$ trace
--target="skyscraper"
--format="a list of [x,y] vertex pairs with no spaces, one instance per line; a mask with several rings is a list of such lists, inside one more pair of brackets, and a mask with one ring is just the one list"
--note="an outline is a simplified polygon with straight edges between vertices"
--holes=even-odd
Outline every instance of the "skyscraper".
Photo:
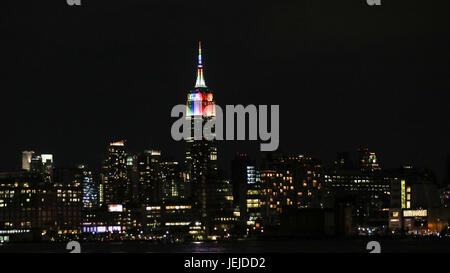
[[[52,154],[35,154],[34,151],[31,155],[29,167],[31,172],[40,174],[45,180],[46,182],[51,183],[52,181],[53,171],[54,167],[53,156]],[[22,156],[22,160],[24,159]],[[27,165],[24,166],[27,167]],[[27,154],[26,157],[28,156]]]
[[311,157],[297,154],[287,155],[277,152],[266,152],[261,154],[263,159],[261,165],[260,178],[261,184],[263,216],[266,217],[265,222],[271,224],[279,224],[281,214],[286,212],[285,208],[294,209],[315,209],[322,208],[321,200],[322,200],[324,182],[323,167],[320,161]]
[[56,192],[55,215],[55,225],[58,229],[58,233],[60,232],[64,234],[70,233],[75,234],[81,231],[81,227],[83,200],[83,183],[80,169],[76,168],[55,168],[53,177],[54,181],[52,186]]
[[359,150],[359,159],[360,167],[362,172],[368,172],[379,171],[382,169],[381,168],[378,161],[377,162],[377,157],[375,153],[369,151],[368,148],[362,148],[360,149]]
[[350,155],[348,152],[338,152],[336,158],[334,162],[334,167],[338,169],[344,169],[349,170],[347,169],[352,169],[353,165],[351,160]]
[[298,154],[283,156],[283,161],[290,165],[292,171],[294,182],[294,188],[296,192],[296,196],[295,200],[297,208],[321,208],[322,206],[321,202],[323,194],[324,178],[324,170],[321,162],[318,160],[311,157]]
[[[246,225],[255,228],[253,229],[260,228],[260,222],[262,222],[261,201],[262,203],[261,188],[261,184],[260,173],[256,166],[250,165],[246,167],[247,169],[247,184],[246,189],[247,187],[246,198],[246,209],[244,212],[245,219],[246,221]],[[243,215],[241,210],[241,219]]]
[[248,173],[248,166],[255,166],[255,163],[249,158],[247,154],[243,153],[237,153],[232,161],[231,168],[231,179],[233,191],[233,198],[234,206],[239,208],[241,223],[243,226],[247,221],[247,199]]
[[122,141],[113,142],[109,144],[106,156],[103,167],[103,176],[102,180],[103,188],[103,194],[102,198],[105,204],[122,204],[129,201],[130,196],[126,196],[129,191],[129,182],[127,174],[127,168],[126,164],[127,156],[125,149],[125,140],[120,140]]
[[142,153],[138,155],[138,198],[141,203],[146,204],[156,203],[161,201],[161,176],[162,178],[160,165],[161,157],[161,151],[153,150],[146,150]]
[[83,203],[83,207],[86,208],[93,208],[98,207],[99,203],[99,196],[97,184],[95,180],[94,181],[94,176],[91,170],[87,168],[87,166],[82,164],[78,166],[79,174],[83,191],[82,201]]
[[197,70],[197,77],[194,89],[190,90],[187,96],[187,118],[191,123],[191,134],[190,138],[186,140],[187,145],[186,154],[186,164],[189,186],[189,193],[195,204],[201,207],[202,216],[206,216],[206,186],[207,180],[214,178],[217,172],[217,147],[214,140],[207,140],[204,135],[201,139],[194,139],[194,124],[203,124],[215,118],[215,103],[212,91],[207,88],[203,73],[203,67],[201,51],[201,44],[199,41],[199,48]]
[[166,160],[160,163],[161,168],[162,180],[162,200],[177,200],[184,199],[184,188],[185,182],[183,178],[183,172],[180,165],[177,161]]
[[34,153],[33,151],[23,151],[22,154],[22,170],[30,171],[31,169],[31,160]]

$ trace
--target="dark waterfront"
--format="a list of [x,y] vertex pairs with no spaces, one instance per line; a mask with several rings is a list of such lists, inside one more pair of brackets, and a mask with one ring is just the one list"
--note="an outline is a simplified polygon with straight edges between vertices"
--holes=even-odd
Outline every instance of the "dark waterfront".
[[[216,242],[205,242],[174,244],[165,244],[159,243],[138,241],[95,243],[96,242],[81,243],[81,252],[84,253],[369,253],[366,249],[366,244],[374,238],[369,238],[365,239],[343,240],[284,240],[262,241],[238,241]],[[450,253],[450,240],[428,239],[412,239],[389,239],[379,240],[382,253]],[[14,243],[0,246],[0,253],[63,253],[67,252],[65,243]]]

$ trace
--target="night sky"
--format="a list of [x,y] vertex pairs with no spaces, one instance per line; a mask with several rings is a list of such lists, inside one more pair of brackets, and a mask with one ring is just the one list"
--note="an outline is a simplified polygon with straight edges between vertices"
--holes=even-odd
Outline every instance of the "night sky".
[[[99,166],[108,142],[124,138],[132,152],[155,148],[179,160],[183,160],[185,144],[171,140],[170,129],[175,119],[169,116],[173,105],[185,103],[188,90],[194,87],[198,39],[202,41],[206,84],[214,91],[217,104],[280,104],[280,147],[283,151],[303,153],[330,162],[340,150],[354,152],[359,146],[367,146],[378,155],[383,167],[397,167],[406,162],[432,168],[443,179],[446,155],[450,152],[450,21],[448,1],[382,1],[382,7],[369,7],[364,0],[335,1],[212,1],[82,0],[82,7],[69,7],[64,0],[52,1],[13,1],[2,3],[0,21],[2,48],[0,62],[4,68],[0,82],[2,101],[0,109],[1,135],[0,170],[18,168],[22,149],[54,154],[57,166],[67,166],[84,162],[93,167]],[[230,142],[219,144],[220,165],[227,170],[235,151],[248,151],[255,159],[260,142]]]

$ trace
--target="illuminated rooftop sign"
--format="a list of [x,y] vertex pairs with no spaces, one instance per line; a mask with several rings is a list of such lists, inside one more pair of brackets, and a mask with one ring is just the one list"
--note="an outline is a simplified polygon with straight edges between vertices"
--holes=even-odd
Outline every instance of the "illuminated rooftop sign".
[[111,212],[122,212],[123,210],[123,206],[120,204],[112,204],[108,205],[108,211]]
[[404,210],[403,213],[403,217],[427,217],[427,210]]
[[127,140],[120,140],[122,141],[112,142],[111,141],[110,146],[124,146],[126,141]]

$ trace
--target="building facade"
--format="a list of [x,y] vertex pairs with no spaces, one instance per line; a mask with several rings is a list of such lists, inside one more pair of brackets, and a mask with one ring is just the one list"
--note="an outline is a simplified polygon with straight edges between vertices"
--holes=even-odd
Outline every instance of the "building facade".
[[131,200],[131,182],[128,176],[128,172],[126,162],[127,158],[127,154],[125,150],[125,140],[115,142],[111,142],[108,147],[102,170],[102,198],[104,203],[101,205],[116,204],[123,204]]

